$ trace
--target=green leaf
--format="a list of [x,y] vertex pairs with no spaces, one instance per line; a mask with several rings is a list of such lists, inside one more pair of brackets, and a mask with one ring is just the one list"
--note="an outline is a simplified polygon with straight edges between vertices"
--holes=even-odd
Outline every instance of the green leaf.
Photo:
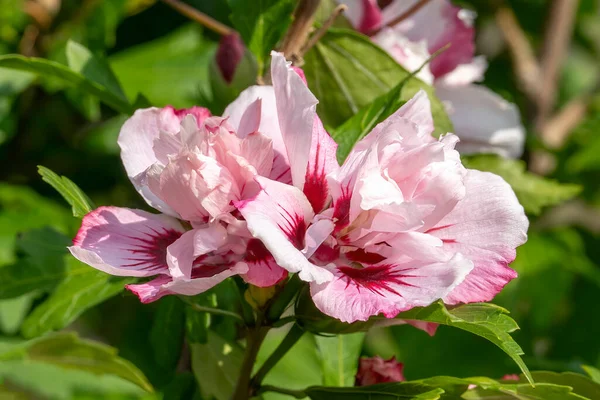
[[337,156],[340,163],[342,163],[357,142],[368,134],[376,125],[384,120],[405,103],[405,100],[401,98],[401,92],[406,81],[405,79],[388,92],[376,98],[373,102],[362,108],[353,116],[332,132],[331,135],[338,144]]
[[172,372],[175,368],[180,356],[183,342],[184,322],[184,305],[181,300],[173,296],[168,296],[159,300],[158,307],[149,336],[156,362],[167,371]]
[[29,230],[46,226],[51,227],[63,233],[67,233],[76,228],[76,221],[68,210],[52,201],[41,196],[28,187],[0,183],[0,227],[0,266],[16,262],[15,250],[17,243],[17,234]]
[[521,203],[527,212],[536,215],[540,213],[543,207],[556,205],[570,199],[579,194],[582,188],[578,185],[572,184],[564,184],[548,179],[540,177],[526,171],[526,166],[523,161],[506,159],[493,155],[481,155],[470,157],[463,157],[463,164],[468,168],[495,173],[505,179],[512,187]]
[[237,345],[229,343],[213,332],[209,332],[207,344],[195,343],[190,344],[192,356],[192,369],[199,385],[204,398],[209,398],[213,397],[219,400],[229,400],[234,390],[243,358],[242,351]]
[[415,308],[399,314],[396,318],[404,320],[414,320],[431,322],[458,328],[482,337],[495,344],[511,357],[527,377],[529,381],[533,383],[533,379],[527,367],[521,358],[523,351],[509,334],[519,328],[516,322],[507,315],[508,311],[492,304],[482,303],[467,304],[448,309],[440,301],[424,308]]
[[22,295],[16,298],[0,301],[0,331],[8,335],[12,335],[18,332],[22,323],[30,308],[37,293],[33,292]]
[[571,387],[575,394],[591,399],[600,397],[600,384],[589,378],[581,374],[570,372],[565,372],[561,373],[546,371],[533,371],[532,374],[537,386],[542,383],[552,384]]
[[188,25],[162,38],[133,47],[128,48],[109,57],[110,64],[129,99],[135,99],[139,93],[143,93],[153,105],[159,106],[172,105],[176,107],[190,107],[196,104],[200,92],[208,88],[208,66],[213,57],[216,45],[212,42],[203,40],[200,29],[193,25]]
[[32,291],[48,291],[55,287],[68,273],[66,266],[66,247],[71,243],[68,238],[49,228],[44,228],[25,233],[18,239],[17,244],[20,250],[24,252],[27,256],[13,264],[0,268],[0,279],[3,283],[0,287],[0,299],[8,299],[24,295]]
[[227,0],[232,11],[231,20],[250,51],[255,54],[259,67],[259,74],[262,75],[269,56],[270,51],[274,49],[276,45],[283,35],[291,21],[291,18],[296,2],[292,0],[258,0],[250,2],[246,0]]
[[477,387],[464,393],[461,398],[467,400],[541,400],[586,400],[587,398],[574,393],[570,387],[544,383],[540,383],[533,387],[529,384],[513,385],[505,385],[498,388],[485,388]]
[[[194,343],[206,343],[208,340],[208,333],[212,318],[211,314],[206,312],[202,312],[195,310],[190,306],[185,306],[185,313],[186,335],[189,342]],[[202,294],[195,297],[195,303],[210,307],[216,307],[216,296],[212,295]]]
[[418,400],[435,400],[439,399],[444,390],[420,383],[403,382],[401,383],[381,384],[369,386],[345,388],[325,387],[312,387],[308,388],[303,392],[313,400],[367,400],[365,399],[376,400],[411,399]]
[[21,331],[22,335],[28,338],[39,336],[54,330],[58,330],[67,326],[75,320],[86,310],[122,292],[125,284],[136,282],[134,278],[126,278],[114,277],[94,269],[80,262],[71,256],[67,260],[67,275],[50,296],[33,310],[24,321]]
[[588,365],[583,365],[582,367],[584,370],[589,376],[593,381],[600,384],[600,369],[598,369],[592,366]]
[[[40,58],[30,57],[26,57],[19,55],[11,54],[0,56],[0,67],[8,68],[21,71],[31,72],[46,77],[51,77],[59,79],[69,85],[77,87],[82,90],[97,97],[108,105],[120,112],[129,114],[132,110],[129,102],[118,93],[114,93],[111,89],[60,63]],[[86,66],[81,66],[82,69]]]
[[[314,335],[304,334],[278,362],[269,372],[266,376],[263,383],[283,387],[287,389],[298,390],[311,386],[324,384],[324,377],[322,369],[323,361],[318,351]],[[279,329],[273,329],[269,331],[259,351],[255,368],[255,373],[262,365],[273,353],[283,340],[288,331],[288,327]],[[289,400],[289,397],[275,393],[263,393],[265,400]],[[302,368],[298,367],[301,364]]]
[[363,342],[365,334],[361,332],[351,334],[329,337],[316,335],[315,338],[321,358],[323,372],[324,384],[330,386],[353,386],[357,370]]
[[79,73],[88,79],[99,84],[106,88],[112,93],[120,98],[124,101],[128,101],[120,84],[106,60],[97,58],[84,46],[69,39],[66,46],[66,54],[68,66],[73,70]]
[[43,180],[49,184],[63,196],[63,197],[72,207],[74,217],[82,217],[94,209],[95,207],[89,198],[79,187],[66,177],[57,175],[52,171],[47,168],[42,166],[38,166],[38,172],[42,177]]
[[451,122],[446,113],[443,105],[435,95],[432,87],[414,77],[385,52],[370,41],[367,37],[348,30],[330,29],[324,37],[306,54],[303,68],[311,89],[320,102],[317,110],[325,125],[337,127],[381,96],[387,93],[402,81],[408,78],[400,94],[401,99],[408,100],[421,89],[425,90],[430,100],[437,135],[453,131]]
[[100,375],[114,375],[129,381],[149,392],[153,391],[152,387],[139,369],[129,362],[117,356],[117,350],[104,344],[78,338],[76,334],[70,333],[61,333],[29,341],[0,354],[0,360],[6,361],[11,360],[24,360],[49,364],[64,368],[85,371]]
[[104,375],[100,376],[87,372],[70,369],[66,369],[50,364],[25,360],[16,360],[14,361],[4,361],[0,363],[0,379],[6,386],[0,385],[0,398],[5,399],[4,395],[7,389],[11,390],[11,396],[15,393],[22,397],[6,397],[6,400],[12,399],[25,400],[40,399],[67,400],[82,399],[81,395],[89,395],[91,399],[122,399],[116,395],[125,396],[126,400],[140,399],[146,392],[135,384],[113,375]]

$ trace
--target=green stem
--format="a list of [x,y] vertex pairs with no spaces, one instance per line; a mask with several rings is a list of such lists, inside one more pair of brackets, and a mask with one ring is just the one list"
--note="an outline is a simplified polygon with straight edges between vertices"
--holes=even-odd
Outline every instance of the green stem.
[[241,365],[240,372],[232,399],[233,400],[248,400],[252,395],[252,388],[250,384],[252,371],[254,366],[259,349],[270,327],[264,327],[258,326],[250,329],[247,338],[247,343],[244,358]]
[[285,285],[281,292],[273,302],[270,306],[267,312],[267,321],[273,322],[278,320],[284,312],[290,303],[299,292],[301,287],[303,283],[299,278],[297,274],[294,274]]
[[283,394],[291,396],[296,398],[297,399],[302,399],[306,397],[307,397],[306,393],[300,390],[293,390],[281,388],[275,386],[267,385],[263,385],[257,393],[257,395],[259,395],[266,392],[274,392]]
[[283,326],[289,323],[295,322],[297,319],[297,317],[293,315],[292,316],[288,316],[280,319],[276,321],[271,324],[271,327],[276,328],[282,327]]
[[291,348],[295,345],[305,332],[301,327],[296,324],[294,324],[283,340],[261,367],[252,379],[252,387],[260,387],[261,382],[268,373]]
[[238,314],[234,312],[205,306],[200,305],[193,302],[184,296],[178,297],[185,303],[191,307],[196,311],[201,312],[205,312],[213,314],[227,316],[232,317],[244,322],[244,319]]

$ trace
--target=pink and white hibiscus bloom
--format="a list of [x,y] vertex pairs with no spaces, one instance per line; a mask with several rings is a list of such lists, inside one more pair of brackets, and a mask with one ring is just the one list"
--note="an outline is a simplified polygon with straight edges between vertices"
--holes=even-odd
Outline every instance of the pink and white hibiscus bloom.
[[455,6],[448,0],[432,0],[396,24],[396,19],[404,14],[417,4],[419,0],[394,0],[381,10],[376,0],[337,0],[349,6],[346,15],[355,28],[364,33],[372,36],[372,40],[389,53],[397,62],[410,71],[417,70],[437,51],[449,44],[448,48],[436,57],[417,74],[419,78],[435,87],[437,96],[444,102],[460,142],[457,147],[461,154],[480,153],[495,153],[505,157],[518,158],[522,154],[525,134],[517,107],[484,86],[473,84],[483,79],[487,64],[482,56],[474,57],[475,50],[473,21],[475,16],[473,12]]
[[[300,188],[260,177],[255,178],[262,190],[254,197],[236,204],[252,235],[262,241],[280,266],[289,270],[322,268],[334,277],[326,282],[311,281],[311,295],[316,305],[322,312],[345,322],[363,321],[381,313],[390,318],[413,307],[426,306],[440,298],[450,304],[491,300],[517,274],[507,266],[515,257],[515,248],[525,242],[528,221],[510,186],[497,175],[464,168],[454,147],[459,138],[450,134],[436,140],[430,135],[434,130],[429,101],[425,93],[420,92],[357,144],[341,168],[327,174],[332,206],[317,214]],[[305,96],[308,89],[298,88],[297,96]]]
[[[176,110],[171,107],[138,110],[122,127],[118,141],[121,148],[121,158],[131,181],[150,206],[162,212],[158,214],[118,207],[101,207],[85,216],[70,251],[77,259],[107,273],[120,276],[156,277],[149,282],[127,286],[146,303],[168,294],[192,295],[205,291],[230,276],[241,274],[246,281],[257,286],[272,286],[287,276],[287,271],[279,266],[260,241],[252,237],[234,204],[257,195],[260,188],[255,179],[261,177],[300,188],[308,199],[314,212],[322,211],[328,200],[326,174],[338,166],[335,156],[337,146],[324,129],[315,112],[317,101],[308,90],[304,96],[296,96],[296,87],[306,87],[301,76],[289,69],[282,55],[274,53],[272,66],[273,86],[255,86],[247,89],[226,109],[224,117],[213,117],[204,107]],[[331,273],[320,268],[313,270],[307,267],[287,270],[299,273],[303,279],[321,282],[331,278]]]

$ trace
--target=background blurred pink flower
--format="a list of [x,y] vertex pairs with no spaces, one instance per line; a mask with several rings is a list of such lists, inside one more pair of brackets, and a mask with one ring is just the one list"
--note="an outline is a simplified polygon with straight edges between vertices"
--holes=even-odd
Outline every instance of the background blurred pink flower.
[[420,67],[437,51],[448,45],[447,49],[437,56],[417,74],[419,78],[435,87],[437,95],[445,104],[456,134],[461,139],[456,148],[463,154],[478,153],[496,153],[505,157],[519,158],[523,151],[525,134],[517,108],[484,86],[473,84],[483,79],[487,64],[482,56],[475,57],[475,32],[473,26],[475,13],[455,6],[448,0],[432,0],[408,17],[396,23],[396,19],[414,6],[418,0],[395,0],[381,10],[375,1],[337,0],[349,7],[347,15],[351,23],[361,32],[372,36],[373,40],[409,71],[414,71]]
[[359,362],[358,370],[356,376],[355,386],[367,386],[380,383],[399,382],[405,381],[403,373],[404,364],[400,363],[393,356],[390,360],[385,360],[378,356],[373,357],[362,357]]

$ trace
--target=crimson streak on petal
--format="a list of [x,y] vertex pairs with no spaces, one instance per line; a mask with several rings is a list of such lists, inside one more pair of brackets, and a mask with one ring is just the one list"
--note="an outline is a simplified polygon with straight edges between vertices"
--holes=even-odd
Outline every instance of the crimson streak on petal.
[[402,279],[405,278],[416,277],[413,275],[406,275],[402,273],[406,270],[393,270],[392,266],[386,265],[380,266],[371,266],[364,268],[357,268],[346,266],[338,267],[338,270],[347,277],[347,286],[354,283],[359,291],[364,288],[380,296],[384,296],[384,292],[389,292],[399,296],[403,296],[399,292],[392,287],[392,285],[408,286],[415,287]]

